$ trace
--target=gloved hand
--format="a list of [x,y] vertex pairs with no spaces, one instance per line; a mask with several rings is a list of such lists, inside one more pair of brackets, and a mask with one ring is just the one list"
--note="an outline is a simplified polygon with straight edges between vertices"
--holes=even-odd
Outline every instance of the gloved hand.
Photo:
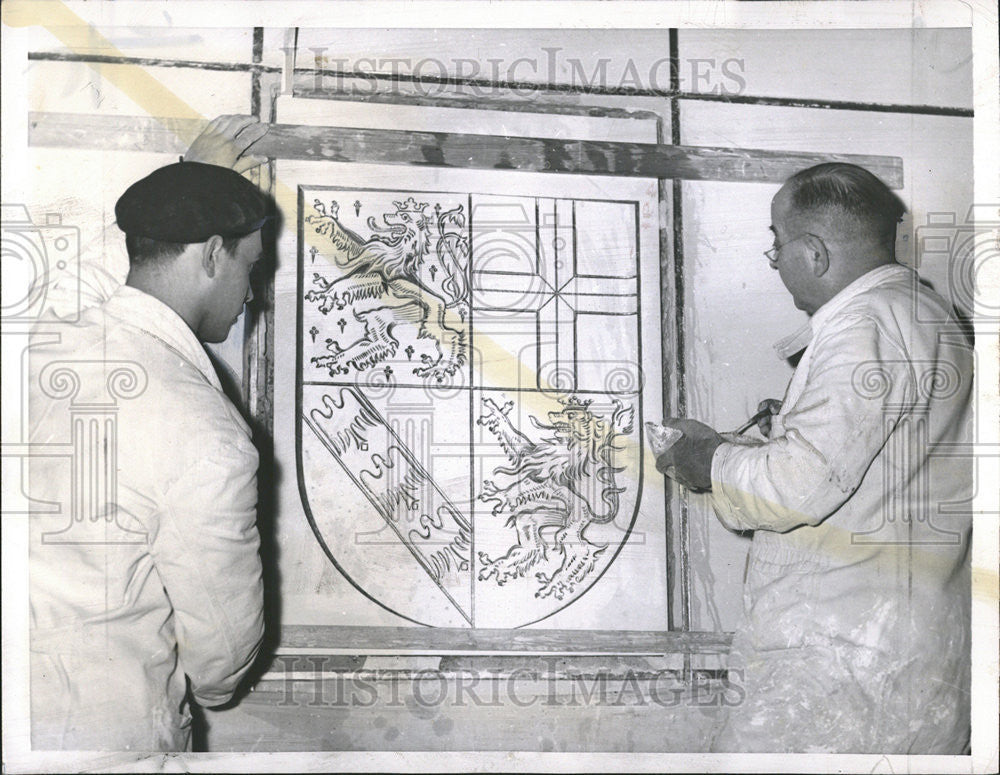
[[657,470],[672,478],[680,484],[693,492],[711,492],[711,468],[713,455],[716,449],[724,440],[716,431],[706,424],[693,420],[678,418],[668,418],[663,421],[664,426],[677,429],[683,434],[669,449],[658,457],[656,464]]
[[757,426],[762,436],[769,439],[772,424],[771,417],[779,413],[782,406],[782,401],[777,399],[766,399],[761,401],[757,408],[759,413],[766,409],[771,413],[764,417],[757,422]]

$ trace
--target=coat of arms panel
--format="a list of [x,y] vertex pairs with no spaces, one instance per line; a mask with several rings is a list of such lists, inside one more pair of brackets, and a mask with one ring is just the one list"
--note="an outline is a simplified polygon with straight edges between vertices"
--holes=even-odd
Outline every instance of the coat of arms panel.
[[[663,481],[643,455],[643,419],[660,412],[660,314],[657,275],[643,261],[653,261],[639,200],[487,193],[475,191],[299,185],[295,308],[295,477],[303,514],[327,563],[311,590],[326,622],[342,599],[344,623],[367,604],[384,612],[364,619],[449,627],[598,626],[589,609],[610,608],[623,586],[645,582],[636,573],[664,574]],[[278,272],[278,311],[288,310],[292,287]],[[661,611],[650,614],[653,627],[663,621]]]

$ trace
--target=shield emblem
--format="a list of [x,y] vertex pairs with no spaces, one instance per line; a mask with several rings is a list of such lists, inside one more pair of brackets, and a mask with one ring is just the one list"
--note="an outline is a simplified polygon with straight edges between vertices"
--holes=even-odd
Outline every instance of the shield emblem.
[[298,278],[297,443],[299,488],[305,512],[326,554],[361,593],[407,620],[433,626],[508,628],[534,623],[574,603],[601,579],[632,532],[643,490],[640,280],[637,203],[458,193],[309,187],[300,189]]

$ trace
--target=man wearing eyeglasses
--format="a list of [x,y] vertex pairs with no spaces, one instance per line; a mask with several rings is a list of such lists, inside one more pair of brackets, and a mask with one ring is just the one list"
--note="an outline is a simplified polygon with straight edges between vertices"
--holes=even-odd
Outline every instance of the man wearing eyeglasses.
[[759,427],[763,439],[752,445],[693,420],[671,419],[664,422],[684,435],[656,461],[658,468],[692,491],[705,493],[719,519],[730,529],[753,532],[744,590],[744,612],[730,654],[730,681],[742,681],[746,701],[724,714],[711,747],[718,751],[805,751],[952,754],[967,750],[969,733],[971,466],[960,455],[971,429],[972,353],[946,302],[894,259],[895,232],[905,207],[873,174],[850,164],[830,163],[801,171],[780,188],[771,205],[774,246],[765,253],[798,307],[811,316],[806,329],[783,342],[780,351],[786,357],[805,348],[782,401],[765,400]]

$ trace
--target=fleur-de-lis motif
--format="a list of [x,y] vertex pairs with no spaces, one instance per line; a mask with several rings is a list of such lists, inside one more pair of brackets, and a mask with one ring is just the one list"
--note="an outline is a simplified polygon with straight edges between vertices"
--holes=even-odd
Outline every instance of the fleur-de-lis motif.
[[337,324],[339,328],[342,334],[347,324],[347,321],[343,318],[342,318],[337,321]]
[[356,214],[356,216],[359,216],[361,207],[362,207],[362,204],[359,199],[354,202],[354,207]]
[[406,355],[408,360],[411,360],[414,352],[412,345],[407,345],[404,351]]
[[383,370],[383,374],[388,381],[393,373],[393,369],[390,366],[386,365]]
[[310,335],[313,343],[315,343],[316,337],[319,332],[318,328],[316,326],[312,326],[309,330]]
[[428,268],[431,276],[432,281],[433,280],[436,274],[437,269],[437,265],[432,265]]
[[310,255],[311,263],[314,263],[318,250],[315,246],[311,246],[309,251]]

